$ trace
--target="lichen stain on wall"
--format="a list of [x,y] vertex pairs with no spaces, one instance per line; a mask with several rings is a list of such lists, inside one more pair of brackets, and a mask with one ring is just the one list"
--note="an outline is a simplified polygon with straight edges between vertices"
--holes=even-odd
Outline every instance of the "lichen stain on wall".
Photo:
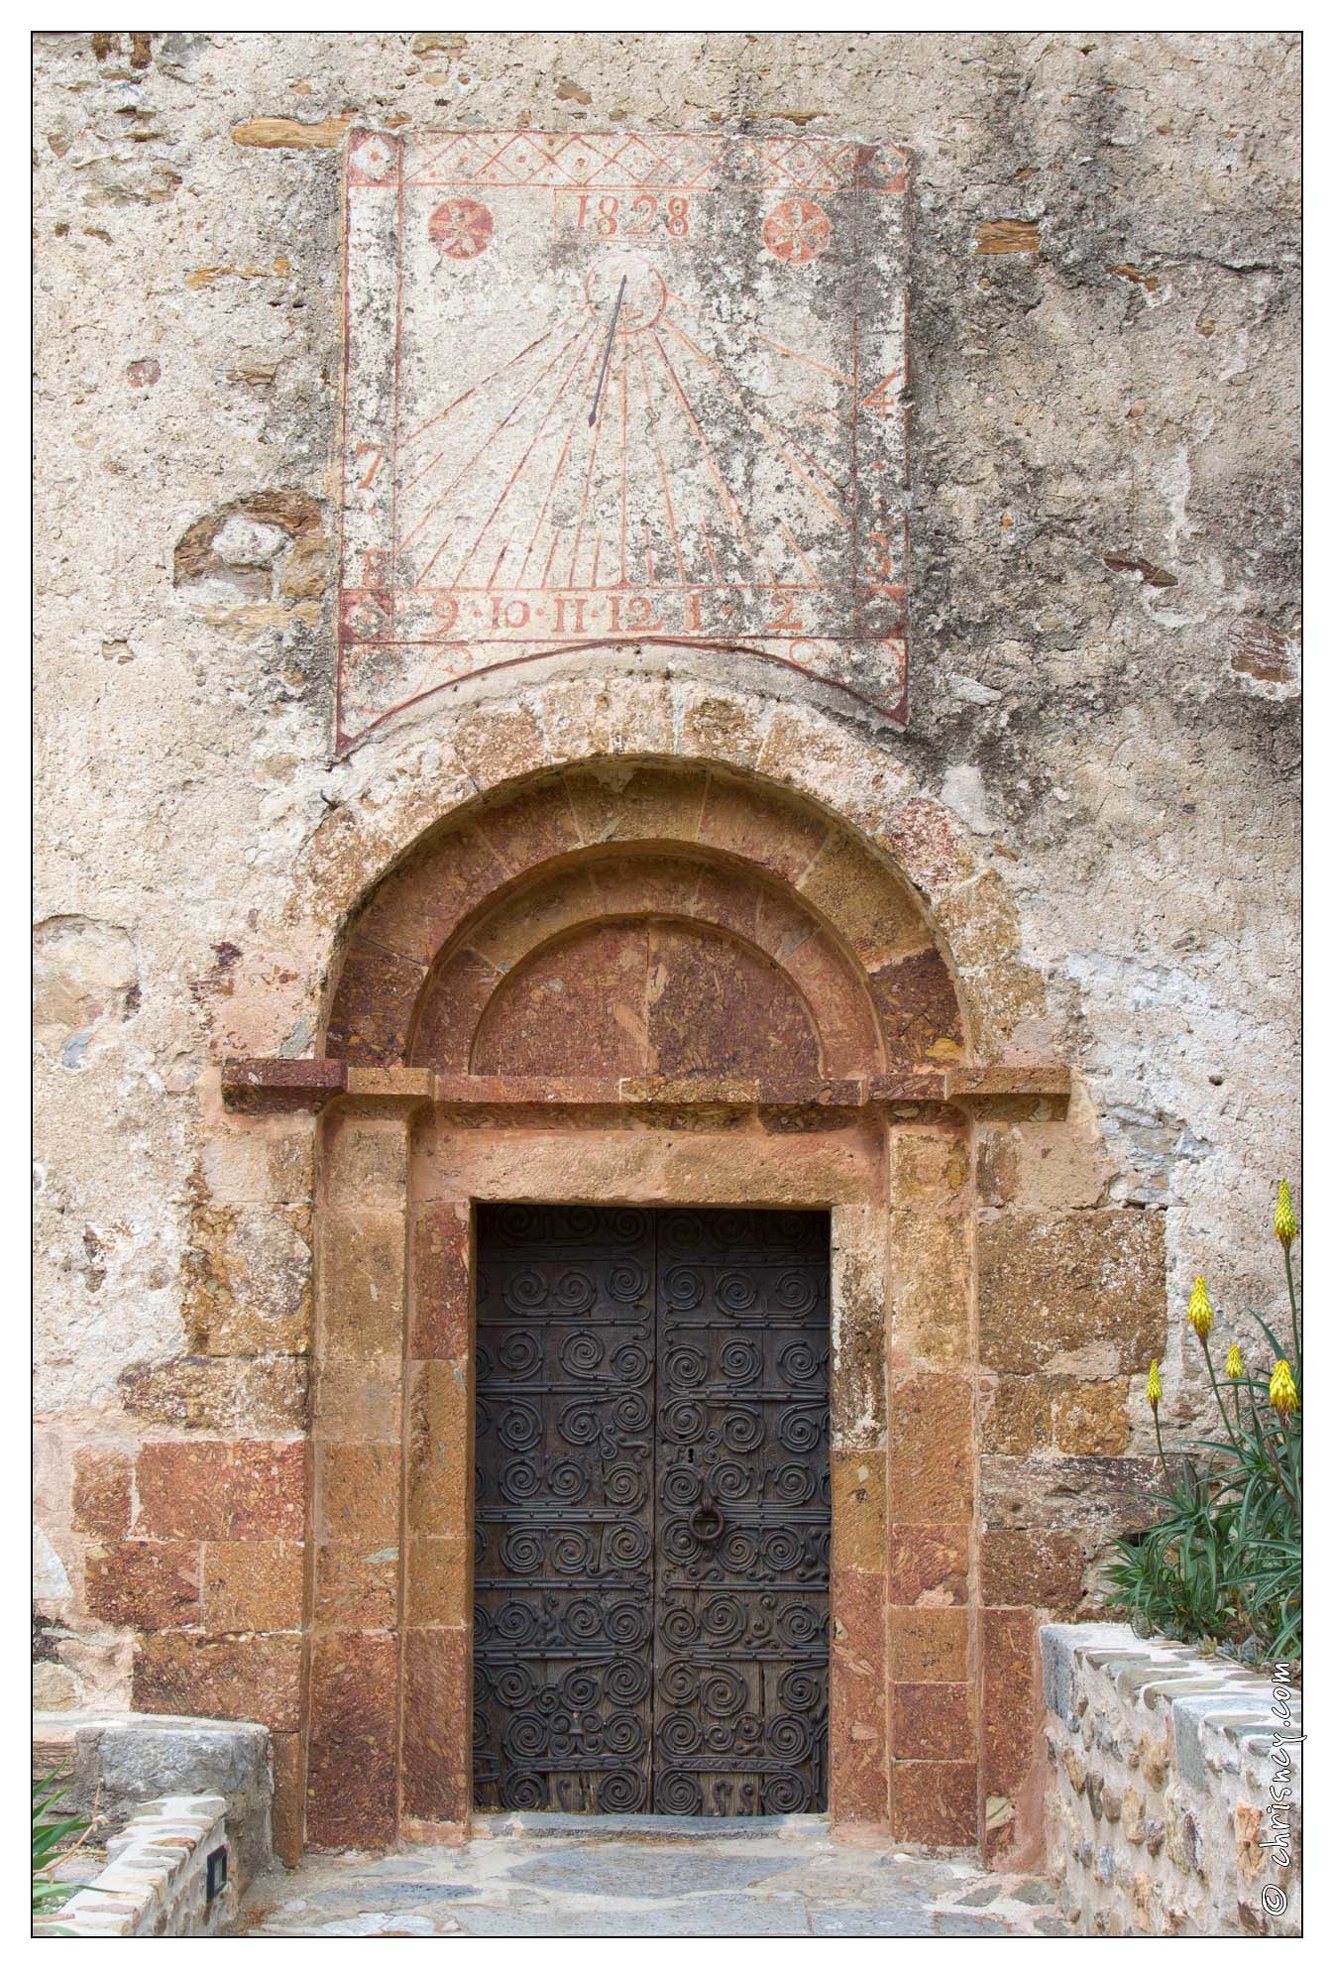
[[[39,531],[39,1404],[54,1423],[94,1415],[110,1441],[190,1423],[215,1398],[223,1342],[245,1365],[232,1407],[237,1428],[298,1429],[305,1397],[288,1348],[306,1315],[301,1183],[251,1218],[219,1181],[200,1090],[222,1052],[302,1052],[312,1044],[329,953],[293,930],[293,871],[350,806],[360,817],[341,850],[374,879],[375,812],[396,782],[442,800],[431,702],[331,765],[333,658],[328,574],[337,521],[340,146],[350,121],[428,128],[677,129],[888,135],[912,149],[910,727],[883,746],[961,813],[980,865],[1018,898],[1023,957],[1043,975],[1060,1053],[1081,1071],[1079,1209],[1132,1204],[1163,1215],[1173,1299],[1203,1269],[1222,1313],[1266,1302],[1262,1228],[1271,1179],[1296,1156],[1295,834],[1298,41],[1291,35],[240,35],[41,34],[36,46]],[[43,1524],[80,1607],[83,1548],[70,1524],[68,1460],[51,1455]],[[1022,1207],[1064,1181],[1027,1135],[994,1178]],[[66,1690],[124,1688],[125,1649],[107,1639],[96,1670]],[[1133,1446],[1144,1447],[1146,1416],[1132,1400]],[[1103,1441],[1083,1410],[1071,1438]]]

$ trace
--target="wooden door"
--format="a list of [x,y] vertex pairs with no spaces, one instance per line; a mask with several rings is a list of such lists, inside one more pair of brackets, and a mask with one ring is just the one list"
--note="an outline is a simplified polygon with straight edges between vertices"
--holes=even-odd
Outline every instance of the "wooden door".
[[683,1211],[504,1205],[479,1210],[474,1748],[475,1798],[479,1808],[726,1815],[823,1810],[826,1790],[829,1496],[828,1449],[828,1219],[823,1213]]

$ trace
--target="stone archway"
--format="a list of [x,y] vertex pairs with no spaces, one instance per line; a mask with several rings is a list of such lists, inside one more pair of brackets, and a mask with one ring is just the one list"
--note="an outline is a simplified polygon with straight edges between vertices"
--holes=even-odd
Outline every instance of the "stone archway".
[[[335,933],[340,945],[319,1015],[323,1058],[230,1061],[222,1086],[229,1107],[322,1106],[317,1204],[316,1372],[299,1769],[306,1838],[319,1847],[461,1837],[471,1808],[467,1760],[473,1207],[490,1199],[803,1206],[829,1209],[833,1225],[834,1624],[830,1806],[836,1822],[887,1823],[899,1840],[1005,1848],[1034,1746],[1034,1613],[981,1607],[976,1423],[996,1391],[995,1345],[979,1367],[974,1148],[995,1124],[1062,1113],[1069,1075],[1049,1059],[1039,981],[1020,961],[1016,913],[998,877],[980,869],[956,825],[882,750],[817,712],[702,686],[641,679],[557,684],[462,710],[381,769],[370,757],[295,869],[292,944]],[[785,1047],[782,1079],[762,1047],[720,1045],[729,993],[750,1005],[758,990],[810,1043]],[[705,1044],[683,1052],[671,1014],[678,966],[703,965],[721,1021]],[[593,1022],[539,1017],[545,989],[564,969],[584,980]],[[639,997],[607,1022],[606,967],[617,940]]]
[[326,1021],[326,1058],[346,1092],[325,1117],[318,1292],[309,1701],[308,1837],[322,1845],[458,1836],[470,1817],[469,1751],[473,1208],[485,1200],[780,1205],[829,1208],[833,1226],[831,1814],[836,1822],[890,1823],[899,1838],[969,1846],[978,1840],[977,1642],[969,1601],[895,1611],[893,1566],[971,1571],[975,1397],[968,1231],[967,1035],[951,968],[913,890],[859,834],[791,791],[735,770],[618,759],[528,775],[430,831],[375,889],[351,925]]

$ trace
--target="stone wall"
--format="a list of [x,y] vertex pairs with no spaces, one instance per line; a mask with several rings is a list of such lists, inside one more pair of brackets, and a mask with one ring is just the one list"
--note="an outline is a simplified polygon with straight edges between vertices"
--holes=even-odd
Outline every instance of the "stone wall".
[[1125,1625],[1046,1626],[1041,1635],[1050,1765],[1047,1817],[1049,1865],[1061,1886],[1063,1907],[1084,1934],[1298,1935],[1301,1931],[1300,1694],[1287,1676],[1267,1677],[1183,1646],[1141,1641]]
[[[1152,1432],[1138,1386],[1149,1355],[1167,1353],[1170,1431],[1199,1413],[1198,1363],[1164,1315],[1201,1268],[1230,1330],[1274,1297],[1261,1249],[1273,1176],[1294,1162],[1297,50],[1295,36],[217,35],[46,34],[37,38],[39,541],[38,1147],[39,1687],[46,1705],[128,1705],[259,1718],[274,1730],[278,1840],[296,1786],[310,1498],[309,1407],[317,1124],[313,1112],[223,1113],[219,1067],[226,1056],[322,1057],[343,932],[365,895],[426,827],[506,779],[603,752],[679,755],[770,775],[849,815],[911,884],[995,1046],[1076,1069],[1070,1105],[975,1105],[956,1205],[911,1206],[922,1173],[903,1162],[893,1232],[930,1286],[902,1320],[967,1358],[983,1456],[962,1485],[981,1525],[923,1524],[888,1558],[921,1648],[977,1606],[971,1660],[990,1650],[987,1813],[1001,1851],[1033,1798],[1035,1622],[1095,1605],[1094,1557],[1107,1528],[1139,1514]],[[762,689],[697,650],[590,652],[517,691],[503,676],[429,698],[335,761],[331,550],[338,531],[340,146],[352,121],[389,126],[892,134],[913,151],[910,726],[899,732],[793,676]]]

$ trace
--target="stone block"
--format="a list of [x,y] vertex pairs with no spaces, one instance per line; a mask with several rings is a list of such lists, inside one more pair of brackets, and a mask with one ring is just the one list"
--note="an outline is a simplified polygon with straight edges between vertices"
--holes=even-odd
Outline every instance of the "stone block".
[[86,1597],[89,1614],[113,1624],[155,1631],[200,1625],[200,1547],[197,1543],[132,1541],[116,1545],[106,1552],[90,1550],[86,1568]]
[[969,1618],[966,1608],[916,1607],[892,1607],[889,1614],[891,1675],[894,1682],[961,1682],[969,1680]]
[[315,1555],[314,1627],[353,1631],[392,1630],[398,1626],[400,1551],[396,1536],[386,1544],[331,1542],[318,1545]]
[[447,1360],[467,1353],[471,1339],[472,1318],[471,1213],[467,1202],[426,1204],[413,1218],[411,1239],[412,1305],[409,1320],[408,1352],[414,1360]]
[[887,1065],[892,1069],[928,1062],[946,1064],[961,1057],[963,1042],[961,1013],[953,981],[940,953],[934,948],[900,958],[868,976],[868,983],[883,1032]]
[[972,1684],[933,1681],[922,1683],[895,1683],[892,1692],[892,1746],[894,1761],[975,1761],[977,1756],[977,1735]]
[[226,1541],[206,1544],[203,1552],[203,1626],[212,1633],[253,1631],[278,1632],[300,1630],[303,1589],[303,1544],[293,1541]]
[[1048,1447],[1053,1441],[1053,1380],[1046,1376],[1001,1374],[981,1395],[982,1419],[982,1451],[1005,1456],[1027,1456],[1030,1452]]
[[971,1267],[969,1227],[960,1211],[924,1205],[891,1212],[892,1348],[896,1369],[918,1362],[938,1366],[958,1366],[967,1363],[971,1350]]
[[981,1616],[982,1742],[982,1768],[985,1794],[1014,1796],[1022,1787],[1037,1750],[1041,1718],[1038,1681],[1037,1616],[1026,1610],[983,1609]]
[[317,1435],[325,1441],[397,1441],[402,1434],[403,1364],[401,1353],[396,1352],[368,1360],[342,1355],[321,1362],[315,1383],[314,1402]]
[[401,1117],[373,1118],[373,1110],[350,1107],[335,1114],[326,1125],[322,1159],[325,1202],[331,1212],[363,1213],[400,1212],[407,1187],[409,1147],[407,1125]]
[[471,1491],[471,1405],[467,1374],[461,1362],[428,1361],[411,1364],[408,1523],[411,1532],[421,1535],[454,1537],[470,1535]]
[[404,1638],[403,1812],[408,1818],[459,1825],[467,1822],[471,1806],[472,1782],[467,1732],[458,1725],[467,1712],[471,1671],[471,1633],[465,1628],[409,1629]]
[[894,1606],[937,1606],[964,1605],[968,1596],[968,1526],[928,1524],[894,1525],[890,1533],[890,1600]]
[[304,1442],[268,1441],[153,1442],[141,1445],[135,1470],[139,1507],[135,1530],[139,1536],[158,1539],[248,1540],[299,1539],[304,1533],[307,1450]]
[[294,1867],[300,1858],[304,1842],[304,1761],[300,1734],[293,1732],[279,1732],[271,1736],[272,1783],[273,1789],[271,1825],[273,1853],[286,1868]]
[[831,1566],[837,1570],[849,1569],[883,1574],[887,1563],[888,1549],[885,1452],[834,1450],[830,1456],[832,1541]]
[[698,841],[708,779],[698,772],[651,765],[617,769],[614,774],[600,774],[596,769],[573,772],[566,777],[565,786],[582,841],[591,845],[615,841]]
[[259,1721],[276,1730],[293,1730],[299,1726],[300,1637],[295,1635],[192,1636],[176,1634],[145,1634],[138,1642],[133,1672],[133,1698],[136,1708],[179,1714]]
[[1102,1543],[1119,1531],[1148,1525],[1157,1513],[1155,1493],[1162,1476],[1154,1457],[1003,1457],[984,1455],[981,1460],[982,1518],[987,1529],[1076,1530],[1091,1542]]
[[138,1364],[124,1369],[117,1379],[125,1413],[152,1425],[236,1435],[252,1435],[265,1430],[298,1430],[306,1427],[308,1363],[302,1356],[273,1355],[256,1358],[208,1357],[187,1354],[163,1362]]
[[985,1605],[996,1607],[1033,1607],[1042,1609],[1059,1619],[1073,1616],[1083,1596],[1084,1547],[1081,1538],[1073,1532],[1010,1530],[988,1530],[982,1541],[982,1595]]
[[75,1453],[72,1508],[74,1529],[108,1544],[123,1539],[130,1528],[132,1460],[126,1451],[87,1449]]
[[402,1353],[404,1341],[405,1299],[405,1234],[402,1213],[361,1211],[355,1214],[340,1212],[326,1216],[320,1232],[318,1287],[322,1346],[328,1355],[361,1360]]
[[400,1535],[402,1462],[401,1449],[397,1443],[320,1442],[316,1447],[316,1495],[315,1520],[320,1543],[335,1541],[344,1544],[396,1544]]
[[905,885],[854,836],[841,830],[832,834],[797,884],[803,897],[837,930],[868,971],[877,971],[898,957],[929,947],[932,939],[920,907]]
[[850,1572],[837,1575],[834,1581],[830,1657],[830,1740],[831,1744],[829,1809],[834,1822],[881,1823],[887,1816],[887,1720],[885,1677],[886,1617],[883,1581],[874,1575]]
[[884,1214],[874,1208],[848,1206],[836,1213],[831,1254],[831,1283],[836,1310],[831,1325],[831,1416],[835,1447],[849,1451],[884,1448],[886,1438],[886,1364],[888,1328]]
[[1164,1352],[1166,1327],[1164,1226],[1163,1213],[1143,1210],[1091,1210],[1050,1218],[1011,1209],[980,1217],[977,1229],[978,1300],[982,1364],[1009,1373],[1041,1372],[1096,1344],[1109,1351],[1121,1373],[1139,1373]]
[[971,1385],[965,1378],[941,1372],[895,1377],[891,1387],[890,1437],[895,1519],[901,1523],[966,1524],[972,1515],[973,1430]]
[[311,1641],[310,1732],[307,1778],[306,1830],[309,1843],[316,1848],[382,1848],[392,1843],[396,1832],[398,1712],[398,1641],[394,1635],[316,1634]]
[[909,1844],[939,1847],[976,1847],[979,1835],[976,1762],[951,1761],[895,1762],[891,1789],[893,1838]]
[[710,846],[758,865],[787,883],[798,885],[825,841],[828,826],[818,816],[772,794],[753,782],[743,784],[715,775],[711,777],[699,827],[699,839]]
[[1128,1412],[1128,1381],[1119,1380],[1067,1383],[1056,1390],[1053,1411],[1054,1446],[1062,1453],[1077,1455],[1119,1455],[1130,1441],[1130,1424]]
[[368,945],[353,943],[345,956],[326,1039],[329,1058],[361,1066],[383,1066],[403,1062],[414,1009],[425,975],[425,966]]
[[471,1541],[465,1536],[455,1537],[414,1537],[409,1540],[407,1559],[407,1600],[406,1623],[411,1627],[468,1627],[470,1620]]

